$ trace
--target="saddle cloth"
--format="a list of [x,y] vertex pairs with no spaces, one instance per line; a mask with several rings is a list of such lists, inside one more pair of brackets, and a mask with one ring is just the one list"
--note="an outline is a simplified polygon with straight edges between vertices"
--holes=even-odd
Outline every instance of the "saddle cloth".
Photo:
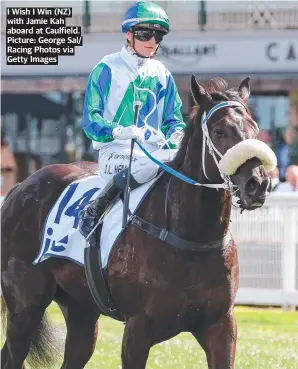
[[[50,211],[45,222],[43,232],[41,246],[39,253],[33,263],[34,265],[51,257],[65,258],[84,266],[84,249],[89,245],[79,231],[79,213],[90,201],[95,199],[106,184],[100,176],[96,175],[83,178],[76,181],[67,186],[58,199]],[[107,265],[109,254],[115,241],[122,230],[122,221],[123,203],[119,199],[114,206],[104,218],[100,241],[101,256],[103,269]],[[158,176],[152,180],[139,187],[130,193],[129,208],[133,214],[146,193],[158,178]]]

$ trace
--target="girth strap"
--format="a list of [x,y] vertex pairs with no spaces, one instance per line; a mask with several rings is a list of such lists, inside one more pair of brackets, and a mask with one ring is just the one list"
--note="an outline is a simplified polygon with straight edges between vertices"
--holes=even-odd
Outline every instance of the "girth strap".
[[231,240],[231,236],[229,231],[224,237],[224,238],[216,241],[206,242],[194,242],[186,240],[165,229],[160,228],[146,221],[135,215],[131,219],[131,224],[140,229],[167,243],[172,246],[186,251],[208,251],[212,249],[224,249]]

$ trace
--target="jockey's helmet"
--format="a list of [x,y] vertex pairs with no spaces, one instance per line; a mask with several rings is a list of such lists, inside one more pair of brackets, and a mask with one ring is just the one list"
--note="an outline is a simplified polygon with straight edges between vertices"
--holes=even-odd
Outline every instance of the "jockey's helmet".
[[166,13],[162,7],[157,4],[153,2],[145,1],[139,1],[134,4],[126,11],[122,24],[122,32],[126,33],[133,28],[138,25],[142,24],[147,28],[164,31],[167,34],[170,30],[169,19]]

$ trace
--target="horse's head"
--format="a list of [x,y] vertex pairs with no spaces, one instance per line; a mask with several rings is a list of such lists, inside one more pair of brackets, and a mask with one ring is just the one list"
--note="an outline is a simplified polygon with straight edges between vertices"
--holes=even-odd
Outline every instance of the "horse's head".
[[[269,190],[269,171],[276,167],[276,157],[272,150],[264,143],[256,139],[258,132],[258,125],[253,119],[246,105],[250,92],[249,78],[244,79],[237,90],[220,90],[214,88],[208,93],[196,80],[192,75],[191,84],[191,91],[195,101],[200,106],[193,125],[193,138],[197,137],[203,144],[202,157],[202,164],[199,176],[200,182],[219,184],[224,180],[231,190],[235,191],[240,200],[241,207],[248,210],[252,210],[263,205]],[[220,84],[226,84],[223,80],[219,79]]]

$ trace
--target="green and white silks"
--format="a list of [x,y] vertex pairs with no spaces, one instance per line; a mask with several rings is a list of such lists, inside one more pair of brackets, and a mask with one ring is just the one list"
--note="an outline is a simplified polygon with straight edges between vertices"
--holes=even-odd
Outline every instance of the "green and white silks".
[[[161,138],[168,141],[172,134],[178,130],[183,130],[185,126],[181,112],[182,104],[173,78],[171,74],[162,63],[154,59],[144,59],[132,54],[128,47],[124,46],[120,52],[105,56],[95,67],[90,74],[85,96],[82,125],[86,135],[92,140],[94,149],[100,149],[112,142],[116,143],[112,135],[112,130],[119,125],[126,126],[133,124],[135,101],[140,101],[142,105],[139,115],[137,126],[144,129],[146,143],[160,146]],[[130,140],[121,141],[121,146],[126,142],[130,146]]]

